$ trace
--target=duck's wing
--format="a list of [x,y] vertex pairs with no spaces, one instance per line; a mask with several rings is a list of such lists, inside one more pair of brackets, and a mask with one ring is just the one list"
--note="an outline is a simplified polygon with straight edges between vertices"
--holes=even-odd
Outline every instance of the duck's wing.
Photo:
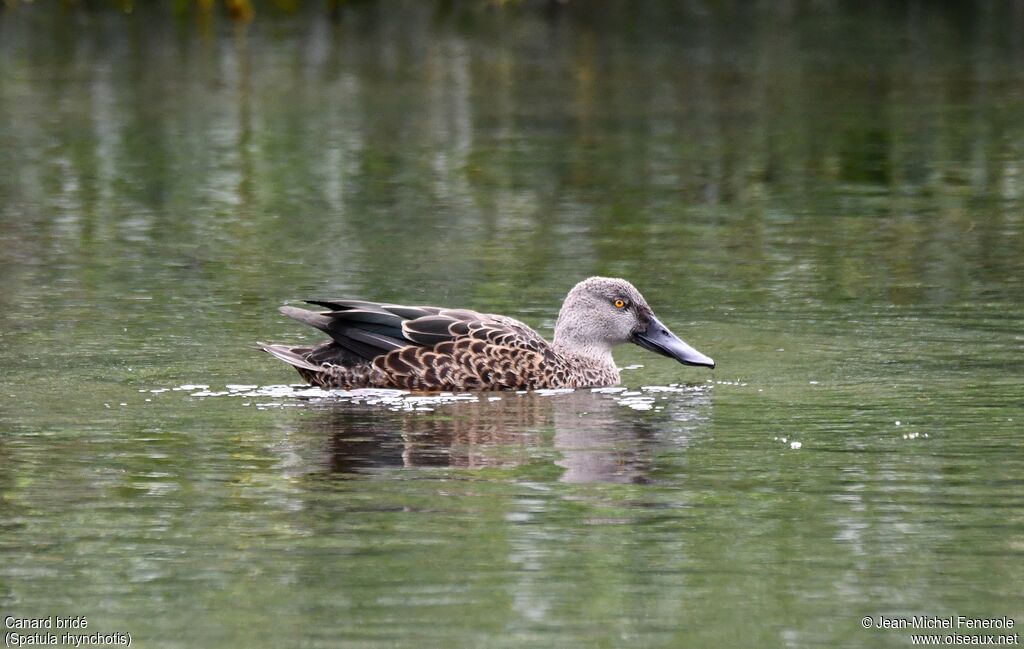
[[402,317],[387,311],[374,304],[352,301],[348,304],[340,302],[312,302],[332,309],[328,311],[318,312],[287,306],[279,308],[283,314],[320,330],[329,335],[337,347],[324,348],[323,352],[338,353],[338,364],[347,364],[360,360],[369,361],[376,357],[409,344],[401,332]]
[[337,345],[356,357],[368,361],[395,351],[410,348],[423,351],[434,350],[444,343],[454,343],[462,339],[480,341],[487,345],[544,353],[550,348],[547,341],[524,323],[504,316],[485,314],[469,310],[422,306],[409,306],[353,300],[309,301],[330,310],[317,312],[285,306],[280,309],[283,314],[327,333]]

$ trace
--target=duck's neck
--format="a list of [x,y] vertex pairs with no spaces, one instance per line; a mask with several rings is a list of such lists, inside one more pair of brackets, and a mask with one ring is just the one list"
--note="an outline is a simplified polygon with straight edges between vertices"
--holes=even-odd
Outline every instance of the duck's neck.
[[610,346],[590,340],[582,340],[574,337],[566,332],[556,329],[552,347],[556,353],[563,357],[585,362],[590,365],[618,374],[618,369],[615,363]]

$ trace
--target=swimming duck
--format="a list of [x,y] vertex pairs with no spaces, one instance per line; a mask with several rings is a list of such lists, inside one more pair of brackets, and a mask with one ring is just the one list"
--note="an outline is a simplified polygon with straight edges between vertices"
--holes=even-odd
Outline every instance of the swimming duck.
[[294,367],[309,384],[329,389],[376,388],[455,391],[594,387],[619,384],[620,375],[611,353],[614,346],[629,342],[687,365],[715,367],[714,361],[678,338],[658,320],[640,292],[626,279],[591,277],[573,286],[562,304],[551,343],[519,320],[462,309],[399,305],[346,299],[307,302],[327,309],[319,312],[287,306],[279,308],[283,314],[327,333],[332,339],[314,347],[293,347],[275,344],[261,345],[262,349]]

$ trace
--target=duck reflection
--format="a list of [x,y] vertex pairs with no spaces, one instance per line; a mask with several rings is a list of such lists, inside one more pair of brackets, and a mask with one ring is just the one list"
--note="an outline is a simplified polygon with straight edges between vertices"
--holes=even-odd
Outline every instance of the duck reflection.
[[[430,405],[431,409],[394,411],[347,402],[319,403],[313,415],[302,420],[300,435],[308,440],[326,440],[326,466],[331,473],[350,475],[402,467],[509,468],[530,464],[552,463],[562,468],[561,482],[646,482],[660,449],[677,448],[706,426],[710,418],[710,395],[705,391],[679,391],[666,395],[652,394],[639,404],[617,394],[583,391],[551,395],[537,394],[482,394],[471,400]],[[633,409],[638,405],[649,409],[643,412]]]

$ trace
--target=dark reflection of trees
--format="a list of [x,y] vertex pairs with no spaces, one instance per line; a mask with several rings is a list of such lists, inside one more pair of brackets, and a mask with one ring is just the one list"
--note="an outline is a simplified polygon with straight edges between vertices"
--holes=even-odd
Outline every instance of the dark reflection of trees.
[[901,305],[1021,301],[1024,187],[1021,180],[1024,1],[998,3],[728,3],[704,5],[670,2],[569,3],[553,18],[530,3],[509,10],[475,9],[480,3],[347,3],[334,24],[310,5],[275,30],[262,10],[249,30],[215,30],[208,38],[141,6],[131,18],[100,12],[81,30],[72,19],[17,4],[0,25],[0,160],[17,173],[0,173],[0,303],[44,312],[67,297],[39,285],[87,300],[146,292],[211,307],[202,330],[226,326],[211,286],[244,304],[264,304],[326,291],[385,299],[441,301],[519,314],[539,326],[578,276],[596,272],[634,277],[655,298],[690,314],[706,303],[730,303],[763,314],[766,305],[860,301]]
[[433,412],[393,412],[351,403],[323,404],[316,413],[301,420],[301,433],[307,440],[322,440],[323,460],[309,460],[310,464],[324,463],[327,471],[338,474],[356,474],[380,469],[438,467],[477,469],[553,462],[564,470],[560,478],[564,482],[646,482],[660,448],[685,446],[691,434],[707,423],[708,395],[673,395],[671,405],[661,412],[637,412],[621,405],[607,395],[580,391],[555,396],[523,395],[501,395],[501,401],[471,401],[439,405]]

